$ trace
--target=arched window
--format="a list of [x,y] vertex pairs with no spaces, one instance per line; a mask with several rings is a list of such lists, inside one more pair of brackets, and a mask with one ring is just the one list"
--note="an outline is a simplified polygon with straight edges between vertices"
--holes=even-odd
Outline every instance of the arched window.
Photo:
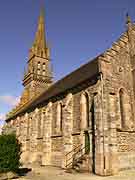
[[40,138],[41,138],[42,134],[41,123],[41,110],[39,110],[36,115],[37,121],[37,137]]
[[[16,131],[16,135],[19,136],[20,136],[20,117],[17,117],[17,122]],[[11,125],[13,125],[13,119],[11,122]]]
[[26,114],[25,116],[26,120],[25,118],[26,126],[26,144],[25,148],[27,148],[24,150],[29,151],[30,149],[30,138],[32,133],[31,124],[32,118],[27,115],[29,114]]
[[56,129],[58,132],[62,132],[62,104],[60,103],[58,103],[57,108],[57,114],[56,125]]
[[120,111],[121,124],[121,128],[124,128],[125,126],[125,119],[124,106],[124,90],[122,89],[120,89],[119,93],[119,97]]
[[45,63],[43,63],[43,70],[45,70],[46,66],[45,68]]
[[27,136],[26,134],[28,140],[29,138],[30,140],[30,131],[31,119],[29,116],[26,120],[27,122],[27,134],[26,132]]
[[89,126],[89,98],[87,93],[83,94],[81,96],[81,103],[80,101],[81,107],[81,128],[84,129],[88,128]]
[[129,130],[133,128],[132,115],[131,111],[131,107],[130,96],[126,93],[124,89],[120,89],[119,94],[119,98],[120,114],[120,121],[121,119],[120,123],[120,127],[125,130],[129,129],[127,130]]

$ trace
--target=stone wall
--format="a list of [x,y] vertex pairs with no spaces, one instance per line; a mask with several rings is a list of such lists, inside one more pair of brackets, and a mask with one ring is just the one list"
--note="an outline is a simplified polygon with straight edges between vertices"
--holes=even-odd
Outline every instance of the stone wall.
[[79,134],[77,135],[73,135],[73,148],[77,147],[78,145],[82,143],[81,140],[81,135]]
[[51,145],[52,150],[50,151],[52,151],[51,156],[51,161],[52,165],[59,166],[61,167],[62,163],[63,153],[63,137],[52,137],[52,147]]
[[[17,136],[22,144],[22,162],[26,163],[36,163],[44,165],[56,165],[64,167],[65,165],[65,155],[70,151],[80,144],[85,143],[84,135],[84,131],[89,129],[86,127],[82,129],[82,124],[87,124],[82,116],[81,101],[82,94],[84,95],[87,93],[90,98],[89,101],[91,107],[91,102],[93,98],[93,94],[98,91],[99,83],[95,84],[90,87],[88,83],[84,83],[84,86],[80,85],[79,89],[77,88],[71,90],[71,92],[66,95],[57,97],[58,98],[52,99],[49,103],[39,107],[37,107],[33,110],[22,115],[17,117],[17,118],[12,120],[7,124],[13,126],[16,131]],[[62,117],[62,122],[56,122],[61,119]],[[60,111],[61,117],[57,115]],[[90,125],[88,128],[91,129],[91,123],[90,121]],[[89,119],[91,121],[91,116],[90,114]],[[91,144],[92,147],[92,141]]]
[[118,137],[118,153],[119,167],[120,169],[124,169],[135,168],[135,132],[118,132],[117,135],[118,133],[117,139]]
[[99,77],[92,80],[90,79],[64,93],[51,98],[48,102],[44,102],[35,108],[11,121],[7,124],[13,126],[23,147],[23,159],[25,163],[26,159],[31,163],[38,162],[39,164],[60,166],[65,168],[66,160],[66,154],[71,151],[77,146],[81,144],[85,147],[85,132],[89,134],[91,166],[94,172],[101,175],[108,175],[117,173],[118,169],[122,169],[134,167],[134,163],[135,155],[134,157],[135,141],[135,123],[134,119],[135,109],[134,90],[133,85],[134,87],[131,58],[129,52],[129,48],[126,34],[124,35],[116,43],[101,56],[99,58],[99,62],[100,72],[102,72]]
[[130,152],[128,153],[132,152],[135,152],[135,132],[117,132],[118,138],[117,136],[118,140],[118,152]]
[[[104,169],[104,174],[110,174],[117,173],[118,169],[129,168],[134,167],[132,158],[134,154],[130,151],[131,145],[127,144],[128,138],[130,143],[130,137],[134,137],[135,123],[134,119],[135,109],[134,88],[133,90],[134,85],[132,69],[132,58],[130,53],[131,49],[129,49],[129,40],[127,34],[128,33],[124,33],[99,59],[100,67],[102,74],[102,104],[101,108],[103,113],[103,126],[101,134],[103,135],[103,140],[101,137],[101,141],[103,141],[103,148],[99,142],[102,154],[103,154],[102,158],[104,158],[99,162],[104,162],[102,166]],[[134,149],[135,144],[133,140],[132,145]],[[127,141],[121,144],[124,139]],[[127,159],[127,164],[125,163]]]

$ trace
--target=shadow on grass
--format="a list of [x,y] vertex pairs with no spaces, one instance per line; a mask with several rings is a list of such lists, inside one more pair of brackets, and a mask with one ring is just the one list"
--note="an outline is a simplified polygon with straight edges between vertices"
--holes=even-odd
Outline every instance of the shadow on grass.
[[24,176],[33,169],[29,168],[19,168],[16,172],[18,176]]

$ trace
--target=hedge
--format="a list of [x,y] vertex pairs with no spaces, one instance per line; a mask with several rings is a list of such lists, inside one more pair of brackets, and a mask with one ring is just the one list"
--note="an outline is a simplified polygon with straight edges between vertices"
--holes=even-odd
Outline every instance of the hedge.
[[21,151],[20,150],[21,146],[16,138],[17,137],[13,134],[8,134],[10,135],[0,135],[0,172],[6,172],[11,171],[16,172],[21,164],[20,165],[19,159],[20,161],[20,157]]

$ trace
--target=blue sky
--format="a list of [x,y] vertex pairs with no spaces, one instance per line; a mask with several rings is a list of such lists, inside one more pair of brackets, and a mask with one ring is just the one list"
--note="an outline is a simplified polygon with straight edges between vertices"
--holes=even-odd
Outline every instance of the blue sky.
[[126,13],[128,12],[133,20],[135,20],[135,0],[69,0],[24,0],[20,1],[16,0],[1,0],[0,5],[0,118],[2,119],[3,115],[13,107],[17,101],[23,89],[22,82],[24,67],[26,64],[28,55],[28,51],[31,46],[34,39],[41,4],[45,4],[45,11],[47,40],[51,50],[51,56],[53,67],[55,81],[64,76],[104,51],[111,46],[112,42],[115,41],[126,28],[125,22],[126,20]]

